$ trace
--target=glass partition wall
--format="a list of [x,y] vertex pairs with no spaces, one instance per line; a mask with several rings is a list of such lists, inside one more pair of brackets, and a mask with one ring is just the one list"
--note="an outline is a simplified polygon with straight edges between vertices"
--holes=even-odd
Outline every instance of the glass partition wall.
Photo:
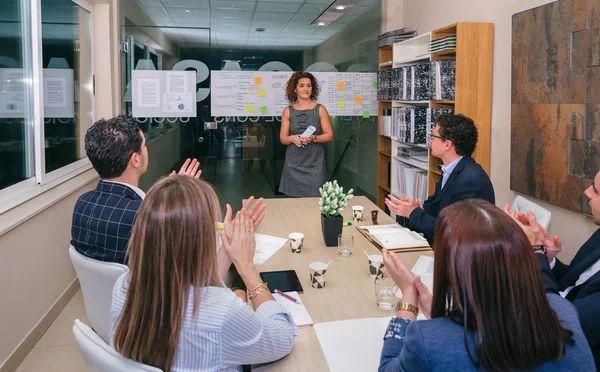
[[[278,190],[287,147],[279,142],[281,118],[276,116],[258,117],[216,117],[211,115],[211,89],[210,70],[260,71],[298,71],[377,72],[377,38],[381,23],[380,8],[370,10],[375,16],[363,20],[358,16],[351,16],[348,21],[335,27],[343,36],[334,36],[315,47],[303,47],[268,46],[263,48],[213,47],[211,41],[213,33],[210,28],[192,27],[174,27],[135,25],[126,18],[122,28],[122,49],[123,113],[131,115],[131,78],[133,70],[188,70],[197,72],[196,93],[197,116],[193,118],[168,119],[160,118],[137,118],[149,139],[160,137],[170,126],[178,126],[180,133],[180,161],[172,166],[177,167],[188,157],[198,157],[203,171],[202,178],[213,184],[222,199],[241,206],[241,198],[253,195],[268,197],[283,197]],[[355,195],[365,195],[374,201],[376,192],[377,117],[331,116],[335,140],[326,146],[327,179],[337,179],[346,189],[355,188]],[[172,40],[172,53],[158,38],[159,32]]]

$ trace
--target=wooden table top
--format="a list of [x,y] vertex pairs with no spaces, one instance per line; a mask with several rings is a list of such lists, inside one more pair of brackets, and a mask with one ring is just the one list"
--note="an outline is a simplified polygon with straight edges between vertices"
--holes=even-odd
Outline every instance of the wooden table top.
[[[322,235],[318,198],[294,198],[290,199],[265,199],[267,213],[257,232],[264,234],[285,238],[292,232],[300,232],[304,234],[304,245],[300,254],[292,253],[288,243],[262,265],[258,266],[259,272],[295,269],[305,292],[300,296],[314,323],[363,318],[393,316],[396,312],[380,310],[376,304],[373,280],[369,277],[369,264],[363,250],[370,254],[380,254],[380,251],[352,226],[344,227],[343,234],[354,235],[354,253],[348,257],[340,256],[336,247],[325,247]],[[330,371],[313,327],[300,328],[291,353],[280,361],[252,368],[258,371]],[[342,214],[345,221],[352,221],[352,206],[361,205],[365,207],[363,225],[371,225],[370,211],[379,209],[378,220],[379,224],[396,223],[393,219],[365,197],[357,196],[349,201],[348,205]],[[309,273],[309,263],[317,261],[328,262],[333,261],[327,271],[325,288],[319,289],[312,288]],[[421,254],[433,256],[433,251],[399,253],[398,256],[407,267],[411,268]]]

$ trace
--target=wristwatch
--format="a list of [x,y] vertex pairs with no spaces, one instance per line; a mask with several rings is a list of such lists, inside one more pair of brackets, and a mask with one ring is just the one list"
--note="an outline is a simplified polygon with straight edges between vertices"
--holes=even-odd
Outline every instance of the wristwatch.
[[416,315],[418,315],[419,311],[419,307],[402,301],[397,302],[396,311],[405,310],[413,313]]
[[312,137],[311,142],[312,142],[316,143],[317,141],[317,137],[316,135],[312,135]]
[[544,255],[547,255],[547,247],[546,249],[545,245],[533,245],[532,247],[534,252],[542,251]]

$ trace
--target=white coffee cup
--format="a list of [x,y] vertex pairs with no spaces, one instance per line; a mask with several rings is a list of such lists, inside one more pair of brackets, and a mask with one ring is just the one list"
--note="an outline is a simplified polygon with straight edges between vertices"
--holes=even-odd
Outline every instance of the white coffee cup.
[[364,221],[363,220],[364,210],[364,206],[354,206],[352,207],[353,213],[353,221],[358,222]]
[[294,233],[289,234],[290,244],[290,246],[292,253],[301,253],[303,245],[304,234],[298,232],[294,232]]
[[323,262],[314,262],[309,265],[309,267],[311,284],[313,288],[324,288],[326,283],[325,274],[326,274],[327,264]]
[[373,280],[378,279],[383,277],[383,273],[382,269],[384,268],[383,258],[382,255],[370,255],[368,256],[369,262],[369,274]]

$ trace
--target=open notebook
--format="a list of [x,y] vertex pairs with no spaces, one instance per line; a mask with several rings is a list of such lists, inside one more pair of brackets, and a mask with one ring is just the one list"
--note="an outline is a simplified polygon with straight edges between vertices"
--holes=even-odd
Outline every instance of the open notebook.
[[430,248],[426,239],[422,236],[413,231],[395,224],[386,225],[360,226],[356,228],[379,248],[386,248],[395,251],[408,251],[429,250]]
[[[276,293],[273,293],[275,300],[285,308],[288,310],[297,326],[298,327],[302,327],[309,326],[313,325],[313,321],[304,305],[302,304],[298,304]],[[291,296],[299,300],[302,302],[298,293],[294,291],[292,292],[285,292],[286,294]]]

